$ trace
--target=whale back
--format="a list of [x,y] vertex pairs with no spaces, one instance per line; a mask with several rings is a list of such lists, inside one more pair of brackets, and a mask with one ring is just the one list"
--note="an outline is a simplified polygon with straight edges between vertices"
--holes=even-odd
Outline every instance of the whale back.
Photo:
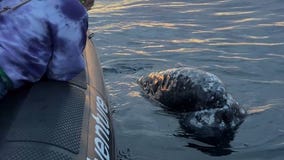
[[152,99],[157,101],[170,108],[186,110],[187,111],[193,111],[200,110],[208,108],[219,108],[223,107],[227,100],[228,95],[222,82],[217,76],[208,72],[203,71],[196,69],[184,67],[185,68],[176,68],[158,72],[153,72],[145,76],[142,76],[138,81],[138,83],[141,87],[144,93]]

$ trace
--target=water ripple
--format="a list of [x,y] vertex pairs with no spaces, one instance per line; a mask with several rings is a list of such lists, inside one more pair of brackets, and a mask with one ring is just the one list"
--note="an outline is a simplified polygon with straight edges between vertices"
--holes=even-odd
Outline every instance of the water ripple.
[[250,107],[248,111],[248,114],[254,114],[263,112],[270,109],[274,106],[276,105],[274,104],[268,104],[266,105],[254,107]]
[[224,1],[210,2],[196,3],[188,3],[189,6],[214,6],[219,5],[223,3],[229,2],[231,0],[222,0]]
[[275,23],[261,24],[257,24],[257,26],[262,27],[274,27],[272,26],[280,27],[284,27],[284,22],[273,22]]
[[212,15],[219,16],[234,16],[238,15],[251,14],[257,12],[255,11],[237,11],[233,12],[217,12]]
[[271,58],[251,58],[247,57],[235,56],[218,56],[219,58],[230,59],[242,60],[251,61],[261,61],[266,60]]
[[171,40],[168,42],[175,43],[180,43],[178,44],[183,43],[206,43],[210,42],[227,40],[226,38],[222,38],[214,37],[216,38],[201,39],[196,38],[184,39],[179,39]]
[[268,84],[279,85],[283,85],[284,83],[284,81],[282,80],[270,80],[264,81],[266,80],[260,80],[246,79],[239,79],[242,80],[255,83],[258,84]]
[[266,20],[263,18],[245,18],[243,19],[231,21],[234,23],[241,23],[248,22],[257,21]]
[[230,30],[234,30],[240,28],[240,26],[229,26],[227,27],[221,27],[213,29],[215,31],[221,31]]
[[269,43],[253,42],[222,42],[218,43],[211,43],[207,45],[218,46],[280,46],[284,45],[284,43]]
[[195,54],[199,53],[202,53],[207,52],[205,53],[219,52],[216,50],[205,48],[179,48],[177,49],[170,49],[157,51],[160,53],[197,53]]
[[268,39],[270,37],[268,36],[252,36],[249,35],[245,36],[246,38],[253,39]]
[[183,14],[190,13],[195,13],[202,12],[205,10],[201,9],[189,9],[191,10],[182,11],[178,12]]
[[191,23],[182,23],[178,24],[172,23],[153,21],[139,21],[137,22],[123,22],[111,23],[104,25],[99,26],[95,28],[94,32],[103,32],[107,31],[118,32],[122,32],[122,31],[135,29],[140,27],[151,28],[155,28],[174,29],[178,29],[184,27],[200,27],[202,26],[197,24]]
[[276,57],[283,58],[284,58],[284,55],[274,54],[268,54],[266,55]]
[[[88,12],[92,14],[97,14],[108,13],[121,11],[132,8],[139,7],[148,7],[155,4],[147,3],[145,3],[149,1],[149,0],[125,0],[121,1],[118,1],[110,3],[104,2],[98,1],[100,2],[96,2],[95,7],[91,10]],[[143,2],[144,3],[139,3],[139,2]]]

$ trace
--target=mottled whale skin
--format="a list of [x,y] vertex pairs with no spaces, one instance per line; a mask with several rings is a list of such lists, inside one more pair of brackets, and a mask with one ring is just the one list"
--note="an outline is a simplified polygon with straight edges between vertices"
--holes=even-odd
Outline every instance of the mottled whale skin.
[[214,74],[197,69],[184,67],[171,69],[158,72],[153,72],[146,76],[143,76],[138,79],[138,83],[141,87],[144,93],[152,99],[160,103],[170,109],[181,111],[184,115],[181,121],[182,128],[188,131],[208,137],[221,136],[224,132],[236,130],[238,127],[244,120],[247,114],[246,110],[241,106],[238,103],[229,93],[227,93],[224,85],[220,79]]

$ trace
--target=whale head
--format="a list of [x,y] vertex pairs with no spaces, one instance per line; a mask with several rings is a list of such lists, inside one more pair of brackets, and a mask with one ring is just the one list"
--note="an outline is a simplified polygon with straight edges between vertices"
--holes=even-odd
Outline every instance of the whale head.
[[235,132],[242,123],[247,115],[247,112],[245,108],[241,106],[236,102],[232,103],[232,104],[225,106],[221,108],[215,108],[186,113],[180,120],[181,127],[188,133],[192,134],[197,139],[213,145],[228,144],[234,137]]

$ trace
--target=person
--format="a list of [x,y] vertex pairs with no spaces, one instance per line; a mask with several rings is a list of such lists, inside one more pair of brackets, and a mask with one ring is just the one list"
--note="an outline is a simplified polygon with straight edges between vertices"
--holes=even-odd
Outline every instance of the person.
[[10,90],[18,88],[29,82],[38,82],[44,75],[48,78],[53,80],[64,81],[70,80],[84,69],[84,60],[82,54],[85,46],[88,26],[88,15],[86,10],[79,0],[59,0],[53,1],[31,0],[0,0],[0,99]]

